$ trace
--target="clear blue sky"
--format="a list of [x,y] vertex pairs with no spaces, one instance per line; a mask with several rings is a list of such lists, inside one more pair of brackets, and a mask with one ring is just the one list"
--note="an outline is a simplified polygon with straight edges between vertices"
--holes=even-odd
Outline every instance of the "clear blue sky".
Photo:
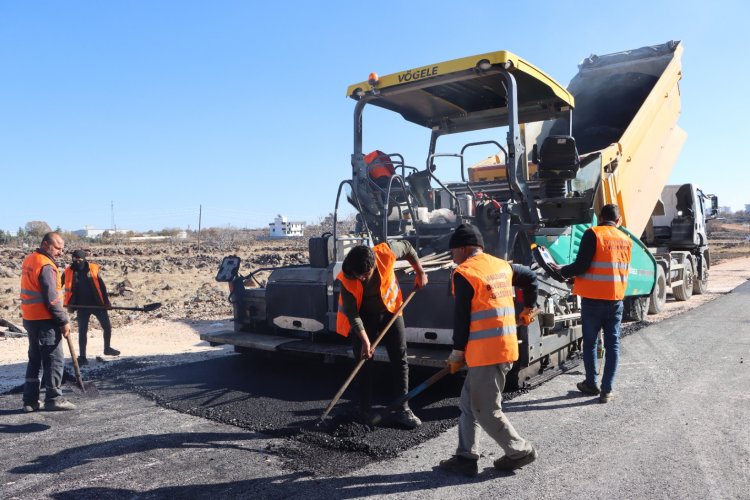
[[[0,1],[0,139],[1,200],[0,229],[14,231],[28,221],[41,220],[68,230],[111,227],[112,203],[117,227],[138,230],[197,227],[199,205],[203,212],[202,226],[262,227],[278,213],[312,222],[333,210],[337,184],[350,173],[353,101],[345,97],[346,86],[366,79],[370,71],[386,74],[450,59],[497,50],[512,50],[565,85],[576,72],[578,63],[591,53],[609,53],[678,39],[684,42],[681,126],[690,134],[670,182],[696,182],[737,211],[749,200],[748,132],[747,61],[749,8],[747,1],[670,1],[569,2],[447,1],[309,2],[197,1]],[[410,163],[423,166],[427,136],[405,135]]]

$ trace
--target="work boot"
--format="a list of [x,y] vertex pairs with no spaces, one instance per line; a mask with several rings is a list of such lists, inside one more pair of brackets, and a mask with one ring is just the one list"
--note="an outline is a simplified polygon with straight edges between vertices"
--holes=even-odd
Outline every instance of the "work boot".
[[410,408],[406,408],[399,411],[394,415],[393,420],[397,423],[408,429],[414,429],[418,427],[422,424],[421,420],[414,414]]
[[588,385],[587,385],[585,381],[583,381],[576,384],[579,391],[586,394],[595,395],[599,395],[601,390],[597,387],[592,387]]
[[87,358],[84,356],[78,356],[77,358],[77,362],[79,366],[83,366],[88,364]]
[[49,400],[45,401],[44,406],[45,411],[62,411],[73,410],[77,407],[73,403],[63,398],[59,397],[53,400]]
[[106,347],[104,350],[104,355],[113,356],[118,356],[120,355],[120,351],[110,347]]
[[522,467],[535,461],[538,455],[536,449],[532,447],[532,450],[526,455],[516,459],[511,459],[506,456],[504,456],[494,461],[494,467],[498,470],[508,472]]
[[37,402],[24,402],[23,405],[23,411],[27,413],[29,413],[34,412],[39,410],[41,406],[41,402],[39,401],[35,401]]
[[449,472],[461,474],[470,477],[475,477],[478,473],[478,460],[462,457],[455,454],[451,459],[443,460],[439,463],[439,468]]
[[602,403],[607,403],[612,399],[614,398],[614,393],[611,391],[607,392],[601,392],[600,396],[599,397],[599,402]]

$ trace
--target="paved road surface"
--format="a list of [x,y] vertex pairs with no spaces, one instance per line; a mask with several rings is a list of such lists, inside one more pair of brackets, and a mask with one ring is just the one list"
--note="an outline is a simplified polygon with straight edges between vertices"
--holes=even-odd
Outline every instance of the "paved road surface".
[[[286,466],[298,445],[303,451],[311,445],[278,438],[167,409],[139,395],[113,387],[96,400],[80,400],[82,412],[20,414],[17,394],[0,396],[0,489],[3,497],[97,498],[109,495],[148,497],[354,498],[372,496],[432,498],[750,498],[750,282],[726,296],[684,314],[643,329],[624,339],[622,363],[616,388],[618,398],[605,406],[573,390],[581,371],[567,373],[505,404],[507,412],[519,431],[533,441],[541,453],[538,462],[513,474],[498,474],[490,465],[499,452],[498,446],[486,442],[478,479],[464,479],[433,470],[437,462],[453,453],[456,441],[455,427],[389,459],[367,463],[340,476],[313,476]],[[325,448],[319,451],[321,461],[327,459]]]

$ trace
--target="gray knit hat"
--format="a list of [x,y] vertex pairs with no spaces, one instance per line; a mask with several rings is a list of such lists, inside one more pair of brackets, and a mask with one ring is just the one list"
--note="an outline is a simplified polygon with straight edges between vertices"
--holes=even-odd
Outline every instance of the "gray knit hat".
[[479,230],[475,226],[468,224],[462,224],[456,228],[449,241],[449,248],[456,248],[466,246],[478,246],[484,249],[484,243],[483,238]]

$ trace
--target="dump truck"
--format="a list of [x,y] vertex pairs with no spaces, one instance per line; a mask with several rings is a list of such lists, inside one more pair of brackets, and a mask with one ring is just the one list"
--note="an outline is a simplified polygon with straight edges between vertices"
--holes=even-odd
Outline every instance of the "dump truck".
[[718,216],[718,199],[716,195],[704,193],[701,189],[690,183],[665,186],[641,239],[650,248],[658,264],[654,288],[650,297],[648,312],[654,314],[661,312],[667,299],[667,294],[671,293],[677,301],[687,301],[694,294],[704,294],[707,290],[711,260],[707,234],[706,222]]
[[[229,255],[221,264],[216,280],[229,282],[235,329],[201,334],[201,338],[215,344],[233,344],[238,352],[261,351],[315,354],[328,361],[352,356],[348,343],[335,333],[339,288],[336,278],[347,250],[355,245],[406,239],[415,247],[431,280],[414,297],[404,313],[410,364],[442,367],[452,346],[453,300],[450,292],[452,267],[447,243],[454,229],[464,221],[476,225],[484,235],[485,251],[503,259],[533,267],[539,277],[539,321],[518,328],[520,358],[508,378],[509,387],[531,386],[553,375],[581,350],[581,303],[569,284],[558,280],[549,263],[566,264],[574,261],[583,232],[595,222],[599,207],[612,202],[620,205],[624,232],[634,244],[625,302],[628,315],[637,319],[663,305],[650,306],[656,290],[659,299],[670,288],[679,299],[697,275],[707,280],[708,258],[705,239],[690,247],[678,245],[688,234],[677,229],[686,210],[670,211],[671,199],[664,199],[663,190],[687,134],[676,124],[680,115],[681,43],[672,41],[634,50],[586,58],[567,88],[527,61],[505,50],[410,69],[381,77],[374,73],[366,80],[348,87],[346,96],[354,100],[351,175],[339,184],[335,203],[333,232],[309,239],[310,265],[273,268],[264,287],[249,286],[257,270],[242,275],[240,258]],[[363,149],[364,111],[373,105],[414,126],[424,135],[424,156],[412,159],[393,151],[376,155],[392,172],[385,178],[372,179],[370,166],[373,156]],[[345,205],[354,209],[358,221],[354,230],[343,230],[339,220]],[[403,290],[411,289],[413,278],[408,265],[396,272]],[[490,150],[493,160],[475,163],[468,160]],[[378,348],[374,359],[385,360],[387,355]],[[442,144],[462,146],[444,152]]]

